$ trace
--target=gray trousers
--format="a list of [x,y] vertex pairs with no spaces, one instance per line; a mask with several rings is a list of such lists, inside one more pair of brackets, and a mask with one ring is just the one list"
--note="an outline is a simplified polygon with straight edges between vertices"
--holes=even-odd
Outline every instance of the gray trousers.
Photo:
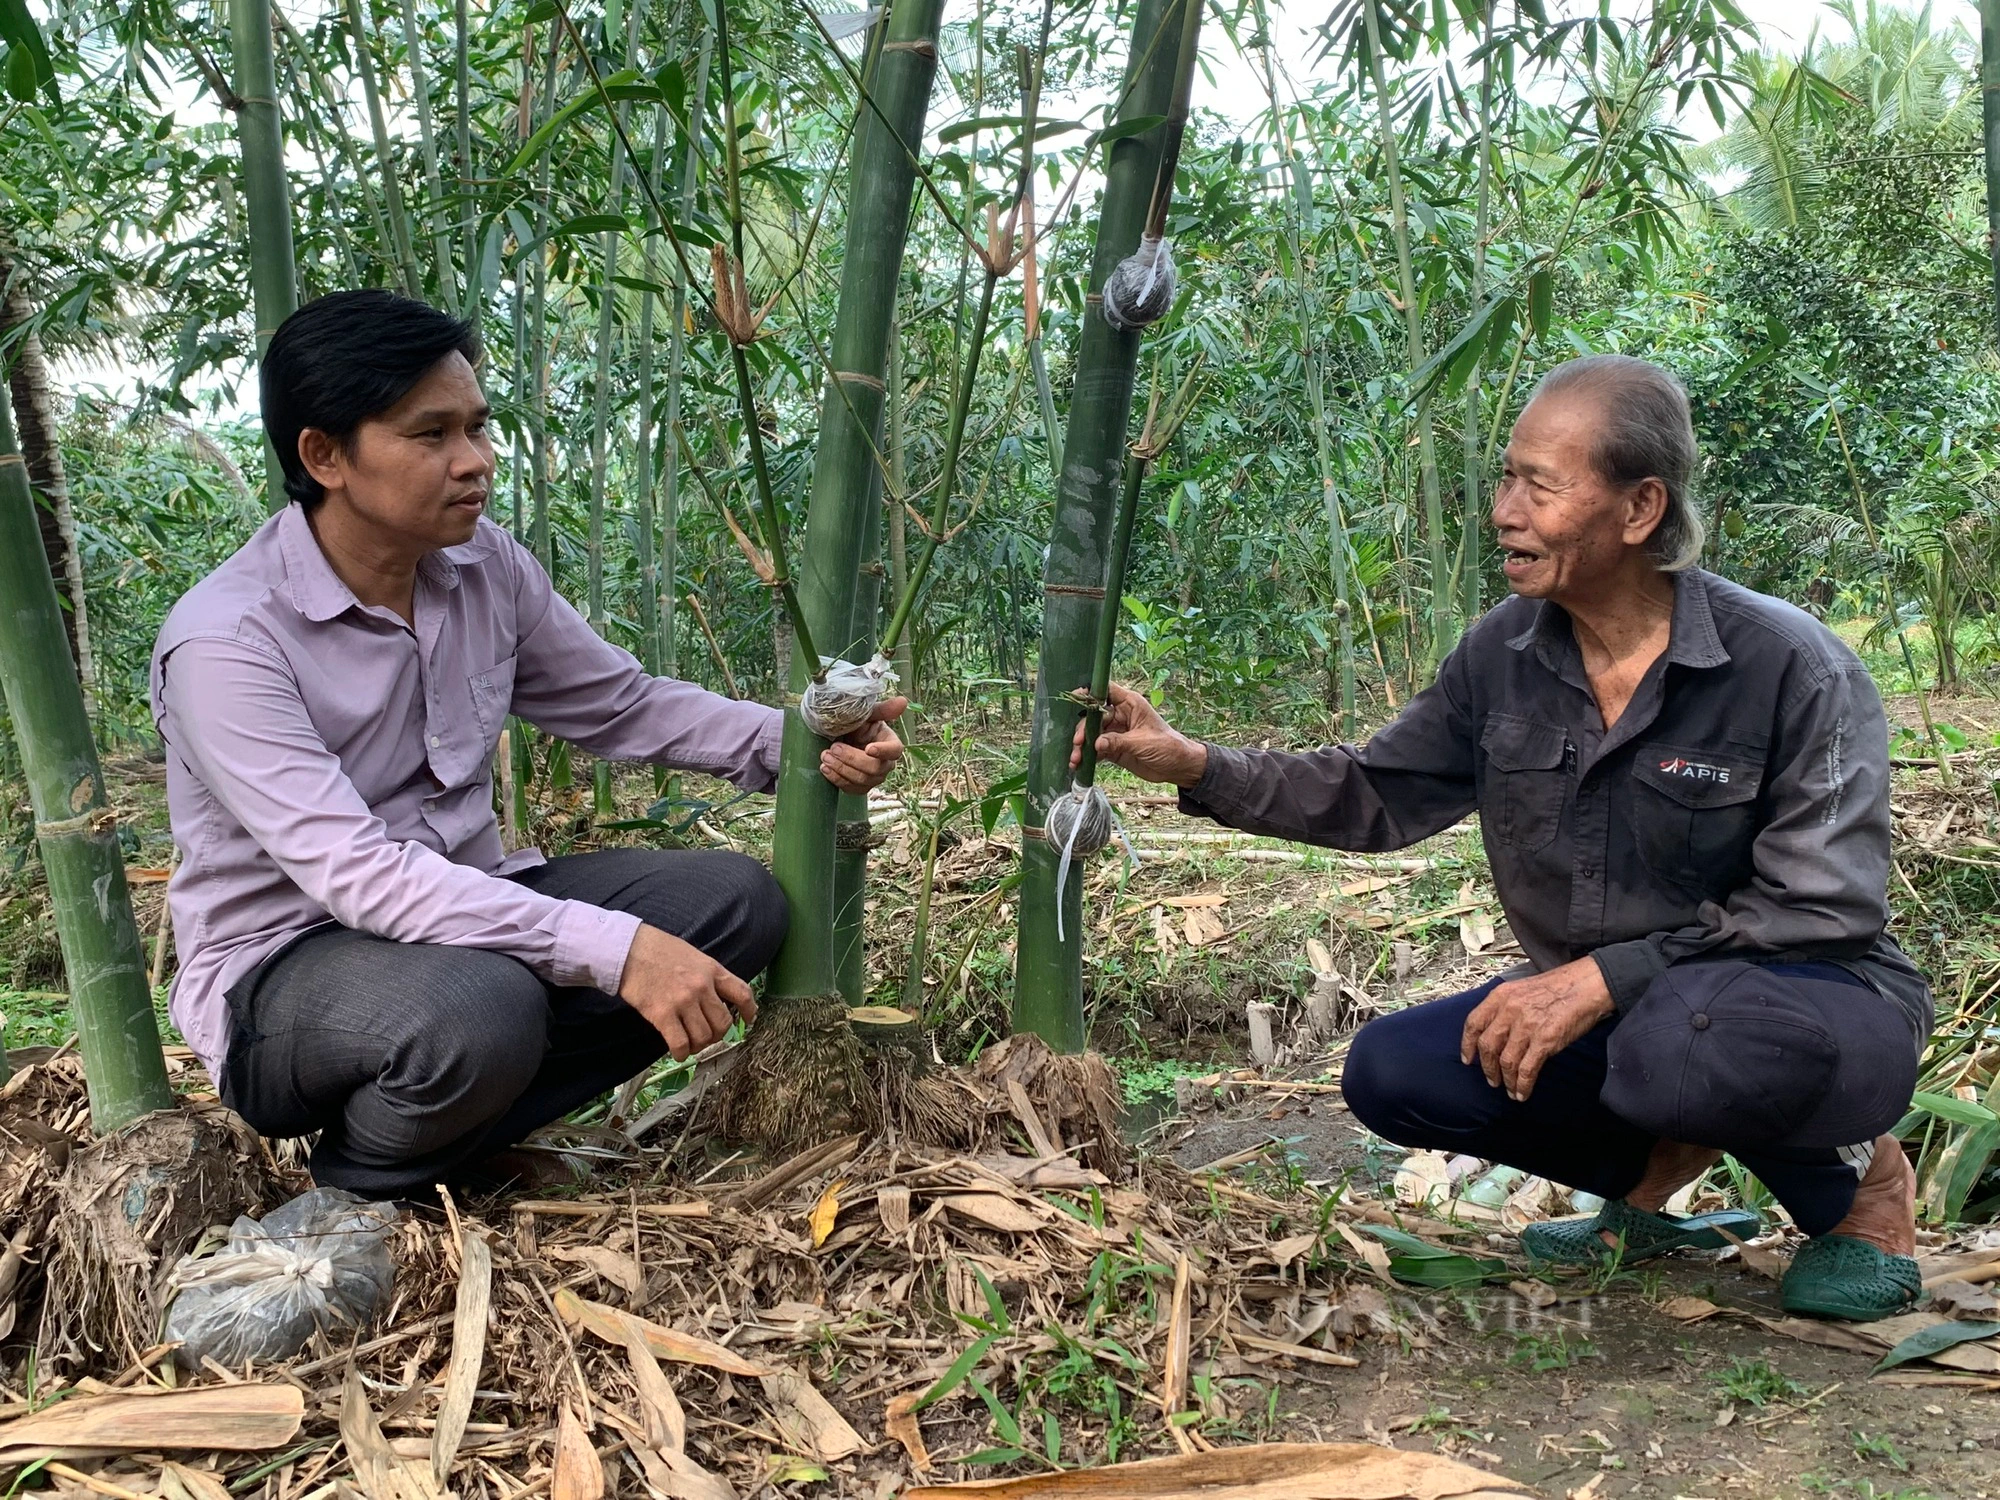
[[[483,949],[401,943],[330,924],[302,935],[229,990],[233,1038],[220,1086],[223,1099],[266,1137],[320,1136],[309,1160],[315,1182],[378,1197],[416,1197],[616,1086],[665,1054],[659,1033],[623,1000],[592,988],[550,986],[514,958]],[[729,852],[620,849],[559,858],[511,877],[544,894],[629,913],[690,942],[747,981],[769,965],[785,933],[789,914],[782,891],[757,860]]]

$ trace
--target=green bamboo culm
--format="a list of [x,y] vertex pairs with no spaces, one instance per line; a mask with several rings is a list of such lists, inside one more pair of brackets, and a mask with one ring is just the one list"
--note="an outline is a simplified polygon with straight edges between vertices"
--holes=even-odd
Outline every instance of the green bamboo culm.
[[[837,643],[850,637],[854,599],[877,490],[890,337],[916,178],[915,149],[921,144],[936,69],[942,0],[905,0],[890,15],[886,41],[858,109],[841,285],[831,350],[831,369],[823,395],[805,539],[800,555],[799,602],[814,640]],[[799,650],[792,661],[791,704],[786,710],[772,869],[790,902],[791,928],[770,974],[769,993],[776,998],[825,996],[836,992],[832,873],[838,794],[819,769],[824,742],[806,726],[795,704],[817,665]]]
[[28,785],[88,1086],[92,1129],[101,1135],[174,1103],[147,981],[145,960],[125,878],[123,856],[40,537],[26,469],[20,455],[10,402],[0,381],[0,600],[0,681]]
[[[837,800],[833,885],[836,988],[849,1007],[867,1003],[865,920],[869,853],[873,836],[866,797],[842,793]],[[880,556],[883,475],[877,465],[871,480],[861,564],[855,585],[852,627],[841,657],[854,661],[866,660],[875,653],[883,571]]]
[[[1171,188],[1171,168],[1161,181],[1173,129],[1166,122],[1111,144],[1075,374],[1044,580],[1043,626],[1028,766],[1028,829],[1024,838],[1013,1028],[1037,1033],[1061,1052],[1081,1051],[1086,1042],[1081,975],[1081,881],[1057,883],[1059,853],[1041,833],[1051,805],[1069,787],[1071,745],[1081,708],[1070,695],[1090,681],[1101,610],[1117,606],[1103,595],[1127,446],[1140,333],[1115,329],[1101,314],[1101,292],[1113,268],[1138,247],[1158,190]],[[1184,63],[1191,72],[1199,18],[1199,0],[1139,0],[1118,119],[1169,115]]]
[[[273,50],[271,8],[264,0],[230,0],[229,10],[238,129],[243,163],[244,194],[249,226],[250,275],[256,330],[256,349],[260,360],[274,331],[297,307],[296,261]],[[277,456],[268,441],[264,444],[267,507],[275,512],[287,503]]]
[[2000,0],[1980,0],[1981,58],[1985,170],[1989,227],[1989,253],[1992,265],[1996,337],[2000,337]]

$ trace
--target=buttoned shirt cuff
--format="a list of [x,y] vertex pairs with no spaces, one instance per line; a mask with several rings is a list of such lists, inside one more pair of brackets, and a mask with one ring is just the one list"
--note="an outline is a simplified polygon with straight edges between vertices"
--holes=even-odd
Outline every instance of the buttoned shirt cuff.
[[784,717],[783,711],[773,710],[768,721],[759,733],[756,745],[756,756],[770,778],[764,790],[775,786],[779,773],[781,758]]
[[1182,789],[1179,794],[1179,810],[1183,815],[1214,817],[1241,803],[1249,779],[1248,760],[1241,752],[1203,741],[1206,754],[1205,770],[1193,788]]
[[619,993],[624,967],[642,920],[631,913],[615,912],[580,901],[568,901],[558,922],[554,956],[554,982],[561,985],[587,985],[614,996]]
[[1623,1015],[1640,999],[1653,982],[1669,966],[1658,946],[1646,938],[1606,945],[1595,950],[1591,956],[1597,963],[1618,1014]]

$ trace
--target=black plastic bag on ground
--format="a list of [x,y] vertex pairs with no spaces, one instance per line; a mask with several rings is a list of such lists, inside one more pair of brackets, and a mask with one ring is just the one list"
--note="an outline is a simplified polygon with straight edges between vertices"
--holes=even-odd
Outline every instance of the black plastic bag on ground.
[[172,1295],[163,1337],[181,1342],[175,1359],[194,1370],[208,1357],[228,1368],[239,1368],[247,1361],[278,1361],[298,1354],[315,1332],[338,1330],[347,1335],[370,1324],[389,1304],[395,1270],[386,1241],[397,1221],[397,1209],[389,1203],[370,1203],[340,1189],[316,1188],[257,1219],[238,1217],[223,1248],[211,1256],[182,1258],[168,1282]]

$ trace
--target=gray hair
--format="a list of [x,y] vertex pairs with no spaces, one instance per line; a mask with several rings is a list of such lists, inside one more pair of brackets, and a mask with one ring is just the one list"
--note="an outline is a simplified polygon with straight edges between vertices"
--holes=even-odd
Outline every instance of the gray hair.
[[1602,417],[1593,459],[1602,478],[1614,484],[1630,486],[1657,477],[1667,490],[1667,503],[1661,519],[1645,545],[1649,556],[1662,571],[1684,570],[1700,559],[1706,528],[1693,503],[1692,484],[1699,460],[1686,389],[1673,373],[1650,362],[1614,353],[1576,358],[1555,367],[1541,379],[1530,400],[1557,395],[1584,395],[1597,399]]

